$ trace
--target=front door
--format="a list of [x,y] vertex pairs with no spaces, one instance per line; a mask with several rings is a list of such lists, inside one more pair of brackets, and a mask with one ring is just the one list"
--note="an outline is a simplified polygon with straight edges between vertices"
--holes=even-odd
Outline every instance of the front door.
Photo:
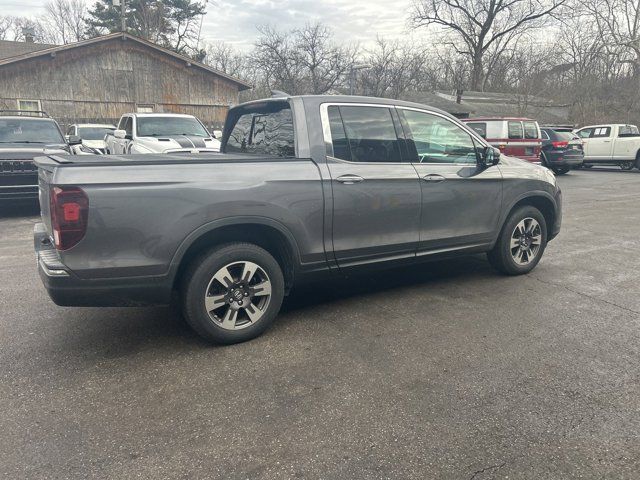
[[415,257],[420,225],[421,194],[419,181],[414,167],[402,157],[397,131],[400,127],[394,121],[391,108],[387,106],[357,105],[350,104],[335,105],[325,104],[322,108],[322,115],[325,126],[325,140],[329,148],[327,162],[331,177],[333,196],[333,215],[332,236],[335,259],[340,267],[360,265],[374,261],[395,260]]
[[465,129],[444,115],[408,108],[398,107],[407,140],[408,150],[419,176],[422,193],[422,205],[420,239],[418,250],[418,255],[444,250],[485,246],[493,240],[497,231],[502,199],[502,176],[498,166],[480,168],[477,163],[477,151],[482,146]]
[[591,137],[587,140],[586,149],[587,149],[586,156],[599,160],[611,160],[613,153],[612,130],[610,126],[604,126],[600,127],[595,127],[591,133]]

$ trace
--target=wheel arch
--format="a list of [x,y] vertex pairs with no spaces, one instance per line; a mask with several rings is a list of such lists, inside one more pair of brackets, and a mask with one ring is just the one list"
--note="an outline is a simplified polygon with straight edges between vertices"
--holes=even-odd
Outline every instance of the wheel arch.
[[524,205],[532,206],[538,209],[542,214],[545,220],[548,235],[550,235],[557,218],[557,206],[555,201],[551,195],[545,192],[540,191],[538,192],[532,192],[516,199],[506,210],[506,214],[501,222],[501,231],[512,212]]
[[298,247],[294,237],[288,229],[277,221],[261,217],[236,217],[219,220],[204,225],[193,232],[182,242],[172,260],[170,268],[170,275],[172,279],[173,288],[179,287],[185,271],[192,260],[202,252],[220,244],[235,242],[245,242],[254,244],[268,251],[281,266],[285,280],[285,288],[288,293],[293,284],[296,273],[300,264],[300,256]]

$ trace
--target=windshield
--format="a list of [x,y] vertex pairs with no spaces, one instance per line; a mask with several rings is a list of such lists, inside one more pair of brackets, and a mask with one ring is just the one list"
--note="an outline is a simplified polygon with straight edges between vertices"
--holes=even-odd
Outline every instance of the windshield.
[[57,126],[53,121],[49,120],[6,118],[0,118],[0,143],[31,143],[54,144],[63,144],[65,142]]
[[106,134],[114,133],[115,127],[78,127],[78,136],[84,140],[103,140]]
[[208,137],[209,134],[196,118],[190,117],[176,117],[159,116],[155,117],[138,117],[137,122],[137,136],[160,136],[183,135],[204,137]]

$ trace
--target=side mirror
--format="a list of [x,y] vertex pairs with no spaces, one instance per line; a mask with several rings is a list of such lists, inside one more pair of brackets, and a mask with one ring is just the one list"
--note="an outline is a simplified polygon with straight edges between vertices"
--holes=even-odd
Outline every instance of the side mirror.
[[214,138],[218,139],[219,141],[222,137],[222,130],[213,130],[213,134]]
[[67,141],[69,145],[77,145],[82,144],[82,138],[76,135],[69,135]]
[[500,150],[492,146],[488,146],[481,149],[479,157],[479,163],[482,168],[487,168],[498,164],[500,160]]
[[116,129],[114,132],[114,136],[115,138],[124,139],[126,138],[126,131],[124,130]]

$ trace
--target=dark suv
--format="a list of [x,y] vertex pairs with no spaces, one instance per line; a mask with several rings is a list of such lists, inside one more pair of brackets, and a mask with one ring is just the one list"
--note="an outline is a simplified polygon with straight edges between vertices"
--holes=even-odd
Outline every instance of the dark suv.
[[561,128],[545,127],[541,127],[542,144],[541,155],[541,164],[552,170],[555,174],[560,175],[567,173],[570,169],[582,166],[584,158],[583,143],[574,133],[568,132]]
[[38,199],[38,181],[37,168],[32,159],[44,153],[69,153],[69,143],[77,142],[78,138],[71,138],[68,143],[65,139],[58,124],[44,112],[0,110],[0,205],[9,203],[32,202]]

